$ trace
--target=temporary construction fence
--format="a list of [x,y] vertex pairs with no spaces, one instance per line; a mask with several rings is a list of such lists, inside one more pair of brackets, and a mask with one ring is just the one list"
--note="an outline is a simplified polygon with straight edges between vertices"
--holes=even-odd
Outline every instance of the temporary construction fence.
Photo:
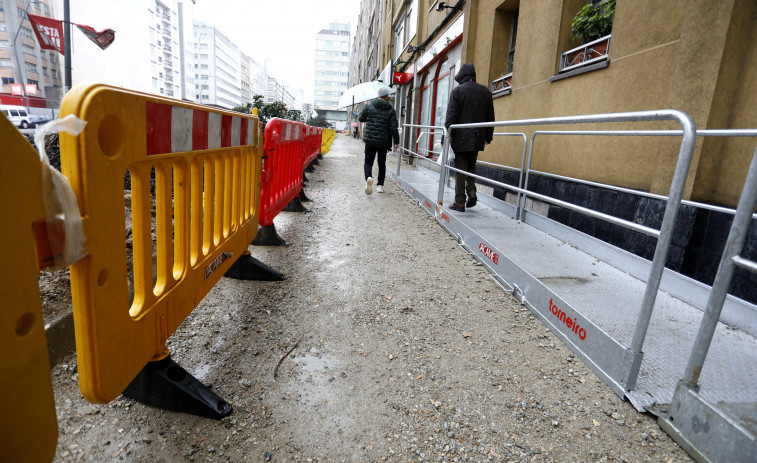
[[4,155],[0,157],[0,184],[4,193],[0,195],[0,214],[3,218],[3,225],[0,229],[0,238],[8,245],[3,248],[4,258],[8,264],[0,266],[0,293],[3,308],[0,312],[0,392],[4,398],[0,422],[3,438],[2,458],[8,461],[51,461],[56,449],[58,430],[40,296],[38,260],[45,259],[50,252],[46,238],[36,242],[35,236],[45,236],[47,228],[43,191],[43,166],[37,153],[18,130],[4,117],[0,116],[0,138],[3,144]]
[[297,196],[302,187],[302,180],[304,167],[303,162],[306,156],[306,126],[302,123],[273,117],[266,125],[265,134],[265,156],[261,189],[261,203],[260,226],[273,226],[273,220],[291,200]]
[[322,137],[321,154],[327,154],[336,136],[336,131],[333,129],[322,129]]
[[[61,107],[61,116],[74,115],[88,124],[79,137],[64,134],[60,136],[62,168],[78,198],[88,243],[87,257],[70,267],[80,389],[87,401],[106,404],[130,387],[128,394],[149,403],[218,418],[231,412],[231,406],[196,381],[193,387],[197,405],[165,402],[170,399],[146,390],[151,380],[164,382],[155,388],[170,387],[170,379],[188,380],[192,377],[169,360],[166,341],[252,241],[258,228],[260,175],[263,150],[259,118],[102,85],[84,85],[73,88],[66,96]],[[129,262],[123,225],[126,219],[123,184],[126,171],[131,179],[132,258]],[[159,379],[146,366],[173,372]],[[151,240],[153,202],[155,211],[155,240]]]
[[[757,453],[755,422],[757,406],[757,306],[725,294],[725,287],[709,287],[664,268],[676,216],[682,200],[684,185],[697,136],[757,136],[757,130],[697,131],[689,115],[673,110],[650,111],[453,125],[449,128],[528,127],[544,125],[660,121],[675,121],[683,130],[567,130],[522,132],[509,130],[494,135],[523,138],[521,168],[506,168],[520,174],[518,187],[475,175],[480,182],[510,191],[518,196],[515,205],[479,194],[479,206],[461,213],[446,208],[454,199],[447,187],[449,173],[460,171],[447,165],[449,138],[444,127],[408,125],[404,127],[446,135],[439,165],[433,162],[433,169],[416,166],[403,171],[401,158],[391,177],[492,272],[494,277],[523,303],[620,396],[629,399],[639,411],[649,410],[661,416],[661,423],[692,455],[707,461],[747,461]],[[651,195],[666,200],[665,212],[659,230],[528,190],[528,180],[536,137],[547,136],[660,136],[681,138],[678,160],[668,196]],[[652,261],[645,260],[538,214],[526,206],[534,201],[573,210],[655,238],[658,243]],[[679,384],[689,351],[693,349],[687,377]],[[755,204],[748,196],[745,204],[747,223]],[[743,268],[755,269],[755,264],[725,257]],[[745,196],[756,189],[751,176],[745,187]],[[705,310],[701,341],[694,338]],[[404,153],[419,161],[423,156],[405,147]],[[538,173],[567,180],[585,182],[544,172]],[[741,245],[736,237],[732,246],[738,252]],[[608,184],[601,187],[622,190]]]
[[[174,362],[165,346],[168,338],[230,267],[237,264],[258,231],[264,150],[261,126],[255,113],[251,116],[97,84],[74,87],[65,97],[60,116],[86,126],[79,135],[60,134],[62,169],[68,180],[41,161],[24,137],[4,117],[0,122],[0,141],[15,154],[0,159],[0,184],[23,195],[2,195],[0,211],[5,219],[1,234],[13,246],[6,251],[15,265],[4,267],[0,294],[7,309],[0,318],[0,393],[10,399],[0,419],[9,444],[2,452],[14,461],[48,461],[53,458],[57,440],[57,424],[39,293],[38,268],[53,264],[64,267],[75,260],[61,258],[68,250],[67,221],[50,214],[49,204],[60,205],[59,193],[50,194],[51,175],[65,183],[75,215],[80,244],[75,263],[70,266],[79,382],[82,393],[89,402],[106,403],[123,393],[147,404],[219,419],[231,413],[231,406]],[[292,152],[291,166],[281,163],[278,172],[292,171],[301,189],[303,162],[316,157],[322,148],[322,133],[294,122],[282,144],[299,139],[299,149]],[[271,172],[270,179],[284,191],[288,185]],[[123,185],[128,178],[132,190],[125,198]],[[272,143],[269,152],[286,152]],[[124,232],[123,223],[131,223],[131,233]],[[308,134],[309,149],[303,144]],[[287,191],[271,192],[276,197]]]

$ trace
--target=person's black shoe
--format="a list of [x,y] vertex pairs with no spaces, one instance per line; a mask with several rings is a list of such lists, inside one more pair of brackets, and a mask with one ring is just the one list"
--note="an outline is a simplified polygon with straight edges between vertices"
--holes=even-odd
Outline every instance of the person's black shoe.
[[473,196],[469,196],[467,202],[465,206],[468,207],[473,207],[476,205],[477,201],[477,196],[475,195],[471,195]]
[[449,206],[449,209],[461,212],[464,212],[465,210],[465,206],[463,205],[459,205],[456,203],[454,203]]

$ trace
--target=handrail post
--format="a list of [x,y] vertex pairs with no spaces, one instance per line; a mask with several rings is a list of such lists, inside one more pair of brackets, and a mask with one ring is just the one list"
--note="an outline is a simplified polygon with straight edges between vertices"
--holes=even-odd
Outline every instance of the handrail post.
[[683,191],[685,186],[696,140],[696,130],[694,122],[688,114],[676,111],[672,114],[681,125],[683,130],[683,138],[672,182],[656,248],[641,307],[641,312],[637,321],[630,346],[630,350],[635,353],[641,353],[651,317],[660,282],[664,269],[670,243],[672,239],[674,224],[683,195]]
[[448,171],[447,168],[447,163],[450,140],[446,129],[444,129],[443,134],[445,138],[442,151],[439,182],[438,192],[437,199],[437,204],[439,205],[443,204],[443,197],[445,186],[447,180],[446,175]]
[[706,357],[717,325],[734,271],[734,265],[733,258],[739,255],[743,248],[751,219],[752,213],[757,205],[757,149],[755,149],[737,209],[713,285],[685,372],[682,383],[691,388],[696,387]]

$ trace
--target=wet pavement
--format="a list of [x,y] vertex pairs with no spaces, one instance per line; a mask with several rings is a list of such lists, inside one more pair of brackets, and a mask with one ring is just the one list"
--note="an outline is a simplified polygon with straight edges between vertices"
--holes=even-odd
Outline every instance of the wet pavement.
[[60,433],[56,461],[255,461],[289,462],[374,461],[690,461],[684,452],[658,428],[652,416],[636,413],[630,404],[622,401],[507,292],[422,209],[388,179],[383,194],[365,195],[362,174],[362,142],[340,134],[330,150],[307,178],[308,213],[282,213],[274,220],[279,235],[292,244],[288,247],[250,247],[253,256],[287,276],[283,282],[247,282],[223,278],[168,341],[174,359],[234,406],[232,415],[219,421],[151,408],[122,397],[107,405],[88,404],[77,390],[75,357],[69,356],[52,368]]

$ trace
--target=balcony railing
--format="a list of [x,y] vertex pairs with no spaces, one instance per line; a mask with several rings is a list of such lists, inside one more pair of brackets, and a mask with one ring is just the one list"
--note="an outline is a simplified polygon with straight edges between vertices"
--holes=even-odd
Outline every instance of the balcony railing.
[[493,95],[501,94],[502,93],[511,90],[512,85],[511,82],[512,76],[512,72],[507,74],[491,82],[490,89]]
[[606,60],[609,52],[611,35],[607,35],[596,40],[580,46],[565,52],[561,55],[559,72],[565,72],[594,63]]

